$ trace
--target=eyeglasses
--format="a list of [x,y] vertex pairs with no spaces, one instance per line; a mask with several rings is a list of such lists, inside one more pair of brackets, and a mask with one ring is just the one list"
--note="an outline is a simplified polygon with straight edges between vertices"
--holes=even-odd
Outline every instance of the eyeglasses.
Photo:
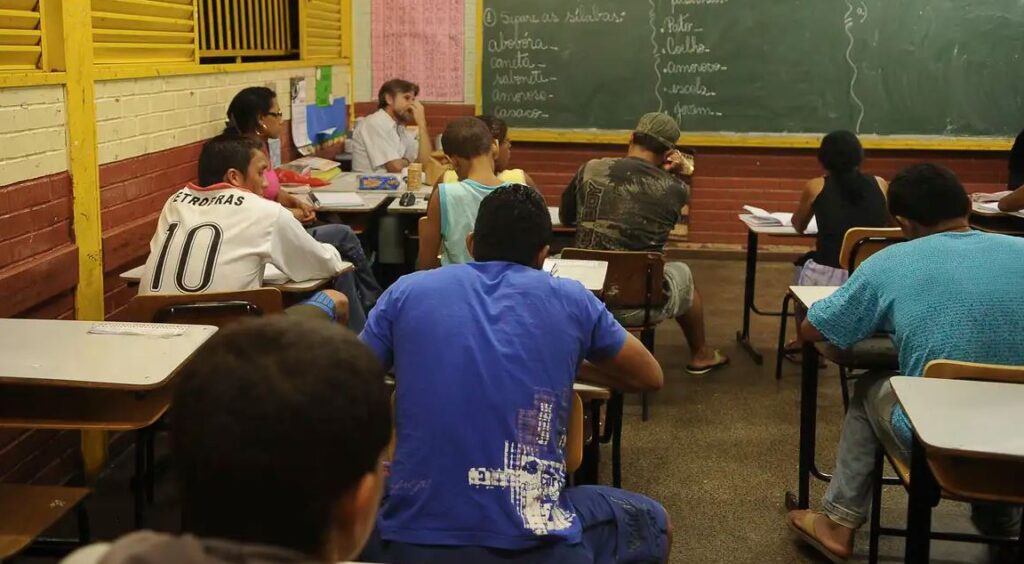
[[280,119],[283,117],[283,113],[279,112],[267,112],[266,116],[267,115],[269,115],[274,117]]

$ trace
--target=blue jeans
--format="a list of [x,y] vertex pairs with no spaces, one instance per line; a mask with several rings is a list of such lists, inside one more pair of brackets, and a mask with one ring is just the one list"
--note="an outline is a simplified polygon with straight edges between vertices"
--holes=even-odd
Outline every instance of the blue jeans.
[[[892,424],[892,413],[898,402],[889,381],[892,373],[877,373],[862,376],[855,381],[854,390],[843,425],[832,479],[823,498],[823,512],[836,523],[854,529],[859,528],[866,520],[871,501],[873,471],[876,452],[884,446],[891,455],[909,465],[911,446],[907,437],[895,431]],[[1021,508],[1002,505],[972,504],[972,521],[981,532],[988,535],[1014,537],[1020,533]]]
[[660,504],[640,494],[603,486],[580,486],[565,490],[564,494],[572,505],[583,530],[579,543],[547,542],[531,548],[512,550],[473,546],[420,545],[382,539],[378,528],[374,530],[359,559],[368,562],[432,564],[502,564],[514,561],[520,564],[586,564],[653,563],[666,561],[668,549],[668,515]]
[[306,229],[318,241],[332,245],[339,251],[341,258],[354,264],[354,272],[344,274],[336,278],[333,288],[348,297],[350,310],[349,328],[358,333],[365,325],[366,313],[376,301],[382,291],[373,274],[358,238],[349,226],[337,224],[329,224]]

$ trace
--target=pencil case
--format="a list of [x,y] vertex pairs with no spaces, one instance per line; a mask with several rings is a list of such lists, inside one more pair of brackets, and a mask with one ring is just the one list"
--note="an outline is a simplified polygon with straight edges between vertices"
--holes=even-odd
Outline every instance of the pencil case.
[[397,177],[385,175],[364,175],[359,177],[359,190],[399,190],[401,186],[401,182]]

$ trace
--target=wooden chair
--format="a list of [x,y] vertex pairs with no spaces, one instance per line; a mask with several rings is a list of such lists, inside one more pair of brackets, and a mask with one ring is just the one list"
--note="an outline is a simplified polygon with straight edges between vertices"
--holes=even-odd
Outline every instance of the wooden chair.
[[[983,468],[969,457],[953,456],[929,457],[929,465],[938,483],[945,484],[940,494],[943,499],[966,502],[1004,503],[1010,505],[1024,505],[1024,485],[1016,471],[1016,465],[1002,473],[987,464]],[[896,445],[887,445],[883,440],[883,449],[877,454],[873,480],[874,484],[872,510],[870,515],[869,562],[873,564],[878,561],[879,536],[906,536],[906,529],[882,527],[880,523],[883,461],[887,458],[904,486],[909,487],[911,477],[909,460],[901,460],[894,455]],[[1024,384],[1024,366],[993,365],[949,360],[932,360],[925,368],[923,376],[929,378],[957,379]],[[1018,540],[964,533],[932,532],[931,539],[940,540],[1018,546],[1024,550],[1024,522]]]
[[[819,347],[824,357],[839,365],[844,409],[849,401],[847,368],[899,368],[895,361],[895,351],[888,337],[871,337],[846,352],[826,344]],[[852,274],[861,263],[872,255],[895,243],[906,241],[900,228],[881,228],[853,227],[845,234],[839,257],[840,265]],[[788,292],[783,300],[782,311],[777,349],[775,376],[778,381],[781,377],[789,312],[792,297]]]
[[276,288],[259,288],[259,289],[234,292],[171,295],[151,294],[141,294],[134,297],[129,303],[127,309],[127,317],[130,321],[143,322],[211,325],[222,327],[247,317],[256,317],[283,311],[282,293]]
[[[655,345],[655,330],[660,320],[654,319],[654,315],[666,302],[664,291],[664,254],[653,252],[604,251],[573,248],[565,248],[560,255],[563,259],[604,261],[608,266],[603,293],[603,301],[609,309],[641,309],[644,313],[643,324],[624,327],[628,331],[637,335],[647,349],[653,353]],[[600,438],[602,442],[612,442],[612,456],[613,486],[621,487],[621,441],[623,410],[623,393],[614,391],[607,407],[605,434]],[[641,395],[643,422],[649,418],[648,394],[644,391]]]
[[[221,328],[246,318],[282,312],[283,304],[280,289],[266,288],[234,292],[171,295],[153,294],[138,294],[128,304],[125,315],[126,320],[138,322],[212,325]],[[135,522],[137,527],[142,527],[144,520],[144,500],[152,502],[155,496],[155,433],[167,427],[159,421],[155,424],[141,429],[136,434],[136,472],[133,482],[135,493]]]
[[[90,534],[88,518],[82,503],[90,493],[89,489],[74,487],[60,487],[17,484],[0,484],[0,558],[0,562],[4,562],[22,552],[46,554],[50,555],[65,554],[89,542]],[[72,510],[77,514],[79,537],[76,541],[40,538],[43,533]]]

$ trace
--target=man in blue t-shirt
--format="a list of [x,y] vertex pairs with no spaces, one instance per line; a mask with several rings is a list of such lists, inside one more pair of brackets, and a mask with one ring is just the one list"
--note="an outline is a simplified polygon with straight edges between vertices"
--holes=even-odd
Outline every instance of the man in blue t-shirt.
[[[813,341],[825,340],[845,349],[881,330],[892,330],[902,374],[920,377],[929,361],[943,359],[1010,365],[1024,365],[1024,308],[1019,307],[1019,281],[1024,278],[1024,239],[973,231],[968,227],[969,197],[953,173],[942,167],[926,164],[909,167],[892,180],[888,194],[888,209],[910,241],[892,246],[867,259],[833,295],[812,305],[801,329],[803,338]],[[908,463],[912,436],[908,420],[896,400],[887,375],[870,375],[858,379],[843,425],[833,477],[824,496],[822,513],[803,510],[789,512],[788,523],[800,536],[833,559],[846,559],[852,554],[854,533],[865,521],[870,502],[875,454],[884,444],[892,454]],[[1020,509],[1003,506],[975,505],[972,512],[973,521],[986,535],[1009,536],[1019,535]]]
[[509,185],[498,188],[482,200],[473,232],[466,239],[475,261],[405,276],[385,292],[376,305],[360,337],[396,375],[397,446],[377,528],[360,560],[379,562],[481,562],[507,560],[549,562],[664,561],[668,553],[668,516],[659,504],[640,495],[606,487],[566,488],[565,447],[573,381],[584,359],[596,365],[601,383],[626,391],[657,390],[664,380],[659,364],[637,339],[625,332],[597,298],[576,281],[556,278],[541,270],[551,235],[550,217],[543,198],[529,186]]

